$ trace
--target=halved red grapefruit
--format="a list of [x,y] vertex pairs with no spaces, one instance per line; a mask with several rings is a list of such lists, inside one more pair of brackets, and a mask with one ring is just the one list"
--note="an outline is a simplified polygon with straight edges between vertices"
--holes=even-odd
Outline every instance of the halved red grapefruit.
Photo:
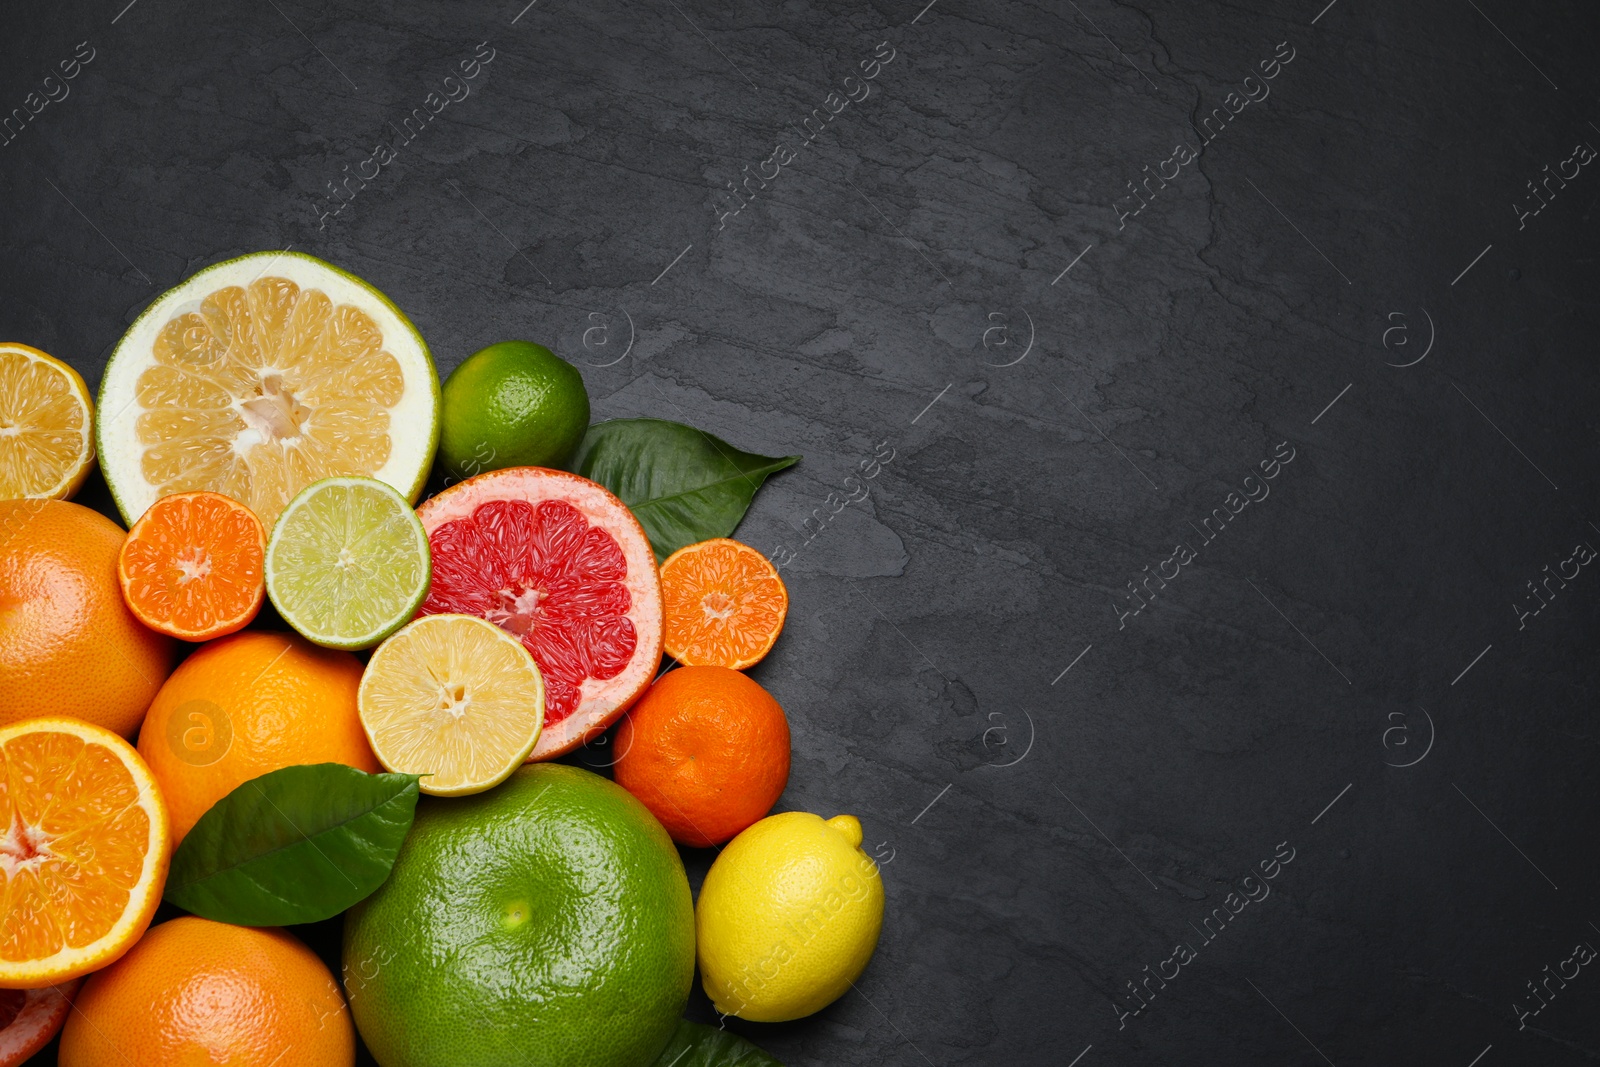
[[640,523],[619,499],[600,485],[571,473],[536,467],[512,467],[473,476],[427,500],[417,511],[430,540],[433,575],[419,614],[450,613],[478,615],[520,638],[540,668],[545,684],[545,725],[529,760],[553,759],[599,735],[643,693],[659,668],[662,646],[662,594],[653,551]]
[[70,1010],[70,1001],[80,983],[78,978],[57,985],[25,990],[0,990],[0,1067],[14,1067],[23,1063],[47,1044],[62,1027]]

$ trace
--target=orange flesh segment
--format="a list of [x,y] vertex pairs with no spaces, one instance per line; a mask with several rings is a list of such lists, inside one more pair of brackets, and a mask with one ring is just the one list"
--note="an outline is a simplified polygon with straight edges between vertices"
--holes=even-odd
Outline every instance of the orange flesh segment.
[[787,610],[787,590],[770,562],[753,548],[729,539],[716,539],[684,547],[663,563],[661,571],[664,605],[664,645],[669,655],[686,665],[707,665],[743,669],[759,661],[769,651],[782,628]]
[[0,748],[0,878],[5,886],[0,896],[0,960],[18,962],[47,958],[65,947],[80,948],[103,938],[124,914],[143,868],[150,835],[150,816],[141,804],[137,783],[119,757],[106,747],[62,732],[36,732],[15,737]]
[[199,492],[162,498],[148,510],[130,532],[119,559],[119,575],[127,604],[144,623],[171,635],[193,639],[221,636],[244,625],[254,615],[262,600],[265,541],[264,528],[248,508],[218,493]]
[[399,361],[383,348],[382,332],[369,315],[352,305],[336,305],[319,289],[302,290],[289,279],[265,276],[245,287],[229,286],[206,295],[197,309],[173,316],[154,341],[154,362],[137,379],[136,398],[144,410],[136,424],[137,440],[147,447],[140,462],[143,475],[163,495],[199,489],[221,492],[245,503],[269,525],[297,491],[314,481],[335,475],[371,475],[383,467],[390,455],[389,413],[405,392]]

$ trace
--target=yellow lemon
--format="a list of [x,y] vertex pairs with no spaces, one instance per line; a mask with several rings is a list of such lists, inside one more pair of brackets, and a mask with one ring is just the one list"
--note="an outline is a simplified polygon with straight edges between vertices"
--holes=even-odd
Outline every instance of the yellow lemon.
[[813,813],[787,812],[765,818],[740,833],[720,854],[705,878],[696,907],[698,961],[705,990],[719,1012],[758,1022],[788,1021],[810,1015],[837,999],[862,973],[875,950],[882,924],[884,893],[876,863],[861,850],[862,832],[857,818],[844,814],[825,821]]

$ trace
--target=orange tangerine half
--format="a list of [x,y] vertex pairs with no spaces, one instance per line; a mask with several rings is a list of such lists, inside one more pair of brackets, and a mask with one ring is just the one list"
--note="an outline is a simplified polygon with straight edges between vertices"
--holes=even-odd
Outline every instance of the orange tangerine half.
[[188,641],[204,641],[240,630],[255,617],[264,599],[265,529],[250,508],[223,494],[201,491],[167,495],[151,506],[130,530],[119,555],[118,575],[123,597],[135,617],[154,630]]
[[685,546],[667,558],[660,566],[664,605],[663,643],[667,653],[686,666],[717,666],[743,670],[760,661],[770,650],[783,627],[788,607],[787,589],[772,564],[757,550],[731,539],[717,538]]
[[152,774],[129,743],[104,728],[68,718],[39,718],[0,728],[0,895],[0,988],[43,988],[103,968],[122,956],[144,933],[161,898],[169,862],[170,842],[168,813]]

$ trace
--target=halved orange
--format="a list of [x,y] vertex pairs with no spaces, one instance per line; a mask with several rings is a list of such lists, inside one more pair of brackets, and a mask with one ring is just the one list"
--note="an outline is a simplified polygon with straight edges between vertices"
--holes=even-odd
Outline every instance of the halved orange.
[[246,506],[221,493],[202,491],[169,495],[153,504],[130,530],[119,555],[118,576],[124,600],[135,616],[152,629],[186,641],[203,641],[233,633],[247,625],[256,616],[264,597],[265,530],[256,515]]
[[718,666],[743,670],[760,661],[770,650],[783,627],[788,607],[787,589],[772,564],[757,550],[731,539],[717,538],[685,546],[667,558],[660,566],[664,605],[663,644],[668,654],[686,666]]
[[41,351],[18,343],[0,343],[0,499],[42,498],[67,499],[82,485],[94,457],[92,425],[93,406],[83,379],[73,368]]
[[161,899],[171,853],[168,812],[151,772],[131,745],[102,727],[67,718],[38,718],[0,728],[0,875],[0,988],[43,988],[103,968],[122,956],[143,935]]

